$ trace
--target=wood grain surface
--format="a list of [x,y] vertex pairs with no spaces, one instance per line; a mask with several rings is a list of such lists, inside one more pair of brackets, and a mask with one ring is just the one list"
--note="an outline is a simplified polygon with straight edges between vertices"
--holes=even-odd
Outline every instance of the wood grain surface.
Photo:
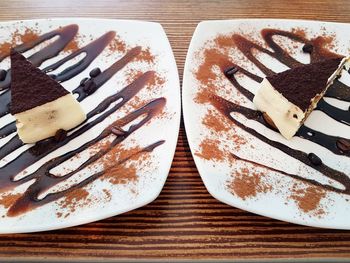
[[[88,260],[107,259],[113,261],[131,259],[166,259],[170,260],[181,259],[234,259],[238,260],[294,258],[299,259],[312,258],[319,261],[322,257],[325,261],[338,260],[345,261],[350,258],[350,232],[305,227],[274,220],[239,210],[218,202],[208,194],[200,178],[190,153],[183,125],[182,124],[177,148],[170,174],[161,195],[150,205],[122,215],[87,225],[56,231],[42,233],[0,236],[0,257],[3,261],[16,260]],[[139,19],[160,22],[166,30],[175,54],[181,79],[187,49],[193,32],[198,22],[211,19],[258,18],[279,18],[312,19],[329,21],[350,22],[350,1],[314,0],[291,0],[287,1],[265,0],[196,1],[192,0],[173,1],[93,0],[80,1],[68,0],[44,0],[38,1],[26,0],[20,1],[0,0],[0,17],[1,21],[20,19],[60,17],[94,17],[128,19]]]

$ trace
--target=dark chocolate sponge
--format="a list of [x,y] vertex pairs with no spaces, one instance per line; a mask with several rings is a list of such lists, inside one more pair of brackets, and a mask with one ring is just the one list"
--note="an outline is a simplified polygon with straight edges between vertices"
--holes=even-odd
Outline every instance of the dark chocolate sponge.
[[326,87],[328,78],[333,74],[338,67],[342,59],[341,57],[339,58],[329,59],[318,62],[305,65],[287,70],[283,72],[266,77],[273,87],[283,95],[286,99],[299,107],[304,111],[308,109],[311,103],[311,100],[318,94],[322,93]]
[[11,114],[19,113],[55,100],[69,93],[66,89],[39,69],[29,62],[26,58],[16,51],[12,50],[11,53],[11,103],[10,110]]

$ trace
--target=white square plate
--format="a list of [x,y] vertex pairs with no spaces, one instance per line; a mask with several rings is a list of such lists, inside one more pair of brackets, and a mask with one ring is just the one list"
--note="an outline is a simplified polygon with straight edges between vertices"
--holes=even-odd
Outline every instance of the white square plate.
[[[55,75],[65,88],[70,91],[77,90],[72,94],[80,98],[83,109],[91,115],[87,121],[69,132],[61,147],[44,146],[44,156],[35,157],[34,145],[17,145],[14,150],[7,150],[9,145],[19,142],[14,131],[0,140],[2,154],[0,164],[0,233],[12,233],[42,231],[67,227],[87,223],[120,214],[148,204],[158,196],[167,178],[175,150],[180,122],[180,92],[177,68],[170,44],[161,25],[156,23],[137,21],[69,18],[58,19],[0,22],[0,57],[8,51],[10,46],[18,46],[22,43],[33,43],[40,35],[55,31],[48,39],[30,49],[23,54],[43,70],[53,64],[67,57],[85,46],[90,47],[85,58],[94,58],[71,77],[58,74],[73,65],[84,58],[84,53],[72,58],[60,67],[46,72]],[[98,67],[103,72],[92,80],[100,87],[93,93],[85,98],[86,94],[80,85],[81,80],[88,77],[91,70]],[[9,113],[0,118],[0,125],[2,129],[15,120]],[[92,145],[85,144],[95,139],[104,129],[108,135]],[[10,65],[8,57],[1,61],[0,68],[7,70]],[[107,102],[105,107],[95,114],[90,114],[103,101]],[[49,182],[49,188],[45,189],[40,181],[44,178]],[[2,101],[6,101],[6,88],[0,95]],[[49,56],[41,64],[37,61],[45,54]],[[44,169],[50,160],[57,166]],[[57,56],[51,46],[60,45]],[[86,131],[75,137],[86,125],[90,125]],[[78,149],[77,153],[67,157],[67,153]],[[18,168],[21,162],[25,163],[23,169]],[[107,148],[107,153],[96,155]],[[96,38],[99,43],[90,45]],[[113,141],[117,143],[115,147],[110,147]],[[39,185],[39,192],[32,190]],[[49,44],[50,50],[43,51]],[[87,161],[87,167],[80,167]],[[30,158],[28,163],[23,157]]]
[[[343,55],[348,55],[350,44],[350,25],[344,24],[311,21],[251,19],[247,20],[206,21],[199,24],[192,39],[186,60],[183,83],[183,106],[186,131],[193,156],[200,174],[208,191],[217,199],[227,204],[258,214],[294,223],[325,228],[350,229],[350,178],[350,163],[349,152],[343,152],[336,146],[337,136],[350,140],[349,85],[336,89],[333,86],[330,90],[342,93],[338,99],[330,98],[335,95],[328,92],[322,104],[327,110],[314,110],[304,125],[306,139],[296,136],[288,141],[264,123],[251,101],[263,77],[272,72],[280,72],[300,63],[310,63],[310,54],[303,51],[304,44],[311,43],[313,48],[312,54],[330,55],[326,50]],[[314,153],[322,160],[323,164],[313,165],[308,157],[308,153]],[[317,138],[322,132],[331,146],[331,150],[322,146]],[[329,108],[343,116],[344,124],[329,116]],[[344,84],[350,85],[349,74],[344,70],[340,81]],[[272,35],[273,45],[269,45],[266,41],[273,32],[272,28],[284,31]],[[229,78],[225,76],[229,67],[239,70]],[[276,51],[281,53],[278,60],[273,57]],[[314,134],[308,133],[310,128],[316,130]],[[294,40],[285,36],[292,33]]]

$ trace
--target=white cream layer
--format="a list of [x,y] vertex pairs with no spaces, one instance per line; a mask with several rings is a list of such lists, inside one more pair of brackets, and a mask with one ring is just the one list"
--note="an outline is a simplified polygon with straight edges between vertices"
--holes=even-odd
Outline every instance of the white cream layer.
[[61,129],[65,130],[69,130],[77,126],[85,120],[86,116],[79,103],[70,93],[53,101],[14,115],[16,119],[17,132],[21,140],[25,143],[34,143],[43,139],[45,139],[55,135],[57,131]]

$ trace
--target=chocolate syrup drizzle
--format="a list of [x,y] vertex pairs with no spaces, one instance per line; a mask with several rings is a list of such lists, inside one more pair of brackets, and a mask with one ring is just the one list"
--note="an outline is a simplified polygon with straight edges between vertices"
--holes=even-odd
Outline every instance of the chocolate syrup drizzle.
[[[329,185],[321,184],[314,180],[304,178],[304,177],[283,172],[283,174],[288,175],[294,178],[306,181],[312,184],[321,186],[327,189],[335,192],[342,193],[350,195],[350,178],[345,174],[341,172],[331,168],[324,164],[317,165],[313,165],[308,158],[308,154],[298,150],[295,150],[281,143],[269,139],[256,131],[255,130],[244,125],[231,116],[231,113],[234,112],[240,113],[249,119],[257,121],[263,123],[262,116],[260,112],[239,105],[226,100],[213,94],[210,98],[211,103],[223,114],[238,126],[250,134],[287,154],[292,157],[300,161],[316,170],[320,172],[327,177],[338,182],[344,186],[344,189],[339,189],[335,187]],[[278,171],[272,167],[264,166],[266,168],[271,168],[269,170]]]
[[[231,113],[236,112],[242,114],[247,118],[259,122],[271,129],[264,119],[261,113],[255,110],[247,108],[226,100],[213,94],[210,98],[211,103],[228,118],[238,126],[250,134],[309,166],[323,174],[325,176],[343,185],[344,189],[340,189],[327,184],[322,184],[314,180],[305,178],[299,175],[291,174],[248,160],[242,159],[235,155],[231,155],[236,159],[246,161],[254,164],[309,183],[320,186],[334,192],[350,195],[350,180],[349,176],[322,163],[318,165],[314,165],[310,160],[307,153],[293,149],[281,143],[269,139],[251,128],[247,127],[232,117]],[[326,58],[340,57],[324,48],[324,44],[321,37],[310,40],[291,32],[272,29],[264,29],[261,33],[263,38],[272,51],[268,50],[238,34],[233,35],[233,42],[238,49],[266,75],[270,75],[275,73],[258,60],[253,54],[251,50],[256,49],[271,56],[287,66],[291,68],[303,65],[292,57],[280,46],[273,40],[273,36],[277,35],[286,37],[292,40],[307,44],[312,45],[313,49],[310,55],[311,62],[316,62]],[[336,136],[331,136],[315,130],[303,125],[296,135],[325,147],[337,155],[344,155],[350,158],[350,151],[345,151],[336,146],[340,140],[350,143],[348,139]],[[224,74],[241,94],[251,101],[253,100],[254,94],[240,84],[231,72],[238,72],[260,83],[263,79],[233,63],[229,68],[221,68]],[[350,125],[350,112],[332,106],[322,99],[315,110],[321,110],[334,119],[347,125]],[[325,96],[335,98],[345,101],[350,101],[350,88],[336,79],[327,92]],[[233,67],[236,69],[230,71]]]
[[[31,165],[84,133],[117,111],[146,86],[155,75],[155,71],[148,71],[140,76],[130,84],[115,94],[106,98],[95,108],[87,113],[87,119],[80,126],[69,131],[67,136],[58,141],[53,137],[39,142],[24,151],[16,158],[0,168],[0,193],[11,190],[18,186],[30,181],[34,181],[24,193],[8,210],[8,216],[16,216],[58,199],[75,190],[88,184],[104,175],[107,171],[98,172],[65,190],[49,194],[39,200],[40,194],[61,182],[67,180],[75,174],[97,161],[117,145],[122,142],[130,135],[152,119],[163,109],[166,103],[166,98],[154,99],[147,104],[116,121],[110,126],[105,129],[95,138],[76,149],[54,158],[45,163],[34,172],[20,179],[16,179],[17,175]],[[43,69],[44,72],[48,73],[56,69],[68,61],[83,53],[85,57],[56,75],[56,80],[62,82],[70,79],[86,69],[115,37],[115,32],[108,32],[86,46],[76,51],[57,62]],[[38,67],[44,61],[57,55],[74,37],[78,30],[78,25],[70,25],[40,36],[37,40],[17,46],[17,50],[23,52],[57,35],[58,39],[33,55],[28,59]],[[135,47],[127,52],[124,56],[98,75],[84,81],[71,92],[78,95],[77,101],[82,101],[100,88],[119,71],[140,54],[142,47]],[[56,176],[50,173],[50,170],[109,136],[116,136],[110,144],[91,157],[75,170],[63,176]],[[23,146],[21,140],[16,135],[0,148],[0,159]],[[8,89],[0,95],[0,103],[10,103],[10,74],[7,75],[6,79],[0,83],[0,89]],[[165,142],[161,140],[145,147],[135,154],[117,162],[116,166],[122,164],[135,155],[151,151]],[[16,131],[15,123],[10,123],[0,129],[0,138],[8,136]],[[8,115],[8,107],[0,106],[0,116]],[[125,131],[119,128],[137,120],[139,120]],[[4,59],[6,55],[0,57],[0,61]],[[124,132],[115,133],[116,130]]]

